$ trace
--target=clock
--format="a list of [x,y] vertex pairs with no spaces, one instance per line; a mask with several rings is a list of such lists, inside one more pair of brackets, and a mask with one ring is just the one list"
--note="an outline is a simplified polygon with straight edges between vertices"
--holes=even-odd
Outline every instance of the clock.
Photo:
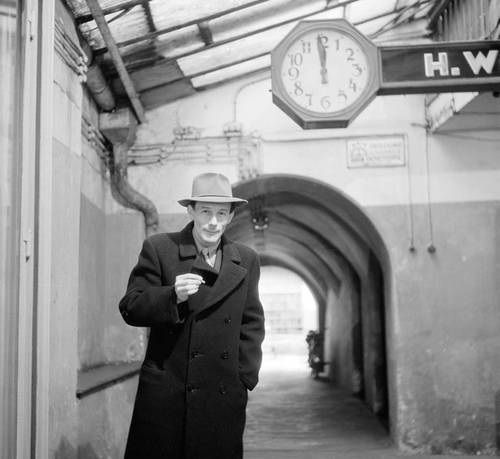
[[271,54],[271,63],[273,102],[286,113],[304,129],[346,127],[375,96],[380,86],[380,79],[378,67],[378,49],[372,42],[360,33],[349,23],[341,18],[336,20],[302,21],[275,47]]

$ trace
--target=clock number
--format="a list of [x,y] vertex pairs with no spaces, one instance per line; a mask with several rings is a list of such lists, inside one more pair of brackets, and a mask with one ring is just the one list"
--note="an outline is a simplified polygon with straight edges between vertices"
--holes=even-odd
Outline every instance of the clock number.
[[303,61],[303,57],[302,53],[296,53],[294,54],[289,54],[288,56],[290,59],[290,66],[296,66],[298,67],[302,65]]
[[289,77],[291,80],[295,80],[299,77],[300,73],[299,69],[296,67],[290,67],[287,72]]
[[329,47],[328,44],[329,37],[325,35],[321,34],[319,34],[318,37],[319,39],[322,43],[324,49],[327,49]]
[[336,39],[335,41],[336,45],[336,51],[339,51],[340,49],[340,39]]
[[301,96],[304,92],[301,86],[301,82],[300,81],[296,81],[294,85],[294,94],[297,96]]
[[321,107],[326,111],[331,107],[332,103],[330,97],[331,96],[325,96],[321,98],[320,103]]
[[351,88],[353,92],[357,92],[357,85],[355,81],[351,78],[349,83],[349,87]]
[[308,102],[308,106],[311,106],[312,104],[312,94],[310,93],[305,93],[306,98],[307,96]]
[[340,90],[339,91],[337,95],[338,98],[342,98],[344,99],[344,103],[347,103],[348,98],[346,93],[344,92],[346,91]]
[[360,65],[356,63],[357,64],[353,64],[353,68],[355,71],[354,77],[359,77],[363,72],[363,71]]
[[354,54],[354,52],[352,48],[346,48],[346,54],[348,55],[347,60],[348,61],[353,61],[355,60],[353,56]]
[[310,41],[307,41],[301,40],[302,50],[303,53],[306,54],[310,54],[311,52],[311,45]]

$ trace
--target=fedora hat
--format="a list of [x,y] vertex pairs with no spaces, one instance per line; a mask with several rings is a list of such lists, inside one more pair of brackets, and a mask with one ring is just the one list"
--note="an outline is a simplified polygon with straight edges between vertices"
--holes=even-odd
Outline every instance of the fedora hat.
[[193,179],[192,190],[192,196],[178,201],[179,204],[186,207],[192,202],[232,203],[236,206],[240,206],[245,204],[249,201],[235,197],[233,198],[231,185],[227,177],[218,173],[205,173],[197,176]]

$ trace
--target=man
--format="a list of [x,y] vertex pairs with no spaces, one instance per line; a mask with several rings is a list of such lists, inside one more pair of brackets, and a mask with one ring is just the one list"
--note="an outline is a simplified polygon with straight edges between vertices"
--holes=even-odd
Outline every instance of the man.
[[248,202],[233,196],[229,180],[221,174],[207,173],[194,178],[191,197],[178,201],[187,211],[192,221],[181,232],[157,234],[145,240],[137,264],[132,270],[126,293],[120,303],[120,311],[127,324],[151,328],[145,359],[142,366],[125,455],[125,459],[242,459],[242,444],[248,391],[257,385],[261,359],[261,344],[264,337],[264,316],[258,293],[260,269],[257,255],[251,249],[228,240],[222,234],[233,217],[235,208]]

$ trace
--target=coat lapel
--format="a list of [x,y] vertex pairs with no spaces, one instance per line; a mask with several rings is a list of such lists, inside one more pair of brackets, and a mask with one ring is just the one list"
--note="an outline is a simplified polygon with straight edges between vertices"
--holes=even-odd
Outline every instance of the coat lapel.
[[197,249],[193,237],[192,232],[193,226],[193,222],[191,222],[182,229],[180,233],[179,246],[179,257],[181,260],[187,258],[195,258],[197,254]]
[[[232,242],[223,236],[221,241],[222,245],[222,264],[216,280],[207,296],[196,309],[199,312],[208,308],[215,304],[237,287],[247,274],[247,269],[241,266],[241,258],[239,252]],[[193,223],[191,222],[181,231],[179,245],[179,256],[180,260],[191,258],[194,262],[197,255],[197,249],[192,235]]]
[[222,262],[220,271],[218,277],[205,301],[202,309],[209,308],[226,296],[238,286],[247,274],[247,269],[240,265],[241,259],[239,252],[232,242],[223,237],[222,242]]

